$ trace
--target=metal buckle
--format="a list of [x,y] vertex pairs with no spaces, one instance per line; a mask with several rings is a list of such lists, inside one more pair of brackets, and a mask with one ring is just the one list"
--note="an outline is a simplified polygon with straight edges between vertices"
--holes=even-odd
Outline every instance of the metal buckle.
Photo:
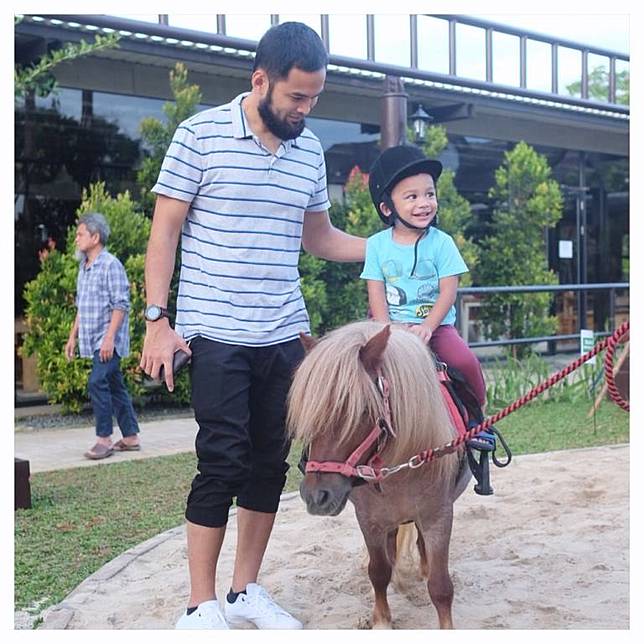
[[376,380],[378,389],[383,397],[386,395],[385,392],[386,391],[385,386],[384,378],[380,375],[378,375]]
[[373,467],[366,465],[357,465],[355,468],[357,472],[358,476],[366,480],[377,480],[378,476]]

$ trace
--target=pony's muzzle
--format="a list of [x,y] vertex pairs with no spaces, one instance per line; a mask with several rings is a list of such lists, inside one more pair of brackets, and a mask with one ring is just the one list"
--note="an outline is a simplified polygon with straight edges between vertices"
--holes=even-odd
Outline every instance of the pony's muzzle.
[[336,516],[344,509],[352,488],[352,480],[340,474],[330,473],[308,473],[300,485],[300,495],[306,504],[308,512],[313,515]]

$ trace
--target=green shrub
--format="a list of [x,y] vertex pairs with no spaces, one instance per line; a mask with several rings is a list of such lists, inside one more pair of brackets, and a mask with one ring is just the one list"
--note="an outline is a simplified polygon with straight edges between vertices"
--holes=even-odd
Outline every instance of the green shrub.
[[145,117],[140,124],[141,137],[146,149],[146,155],[137,174],[137,183],[140,193],[140,199],[145,213],[152,214],[156,198],[155,194],[150,191],[157,181],[164,158],[178,125],[195,113],[202,96],[198,85],[188,83],[188,73],[184,64],[177,62],[169,75],[171,92],[175,102],[165,102],[162,109],[166,119],[165,123],[153,117]]
[[[495,360],[494,364],[485,368],[485,377],[487,384],[488,416],[522,397],[535,387],[548,379],[555,371],[541,356],[533,353],[521,359],[509,356],[504,360]],[[599,392],[603,376],[603,368],[602,361],[598,359],[594,365],[586,363],[538,396],[537,401],[548,401],[562,403],[576,403],[580,401],[592,401]]]
[[[479,281],[486,286],[506,285],[556,284],[559,278],[548,266],[544,231],[555,226],[562,214],[562,199],[559,186],[551,177],[551,171],[546,158],[523,141],[506,153],[503,164],[496,172],[496,185],[490,189],[490,197],[496,201],[489,234],[482,242],[482,252],[478,267]],[[488,338],[507,337],[511,338],[534,337],[551,334],[556,330],[557,318],[549,314],[553,296],[549,293],[531,293],[527,294],[500,294],[487,297],[480,313]],[[512,348],[514,355],[524,355],[532,350],[526,346]]]
[[[78,359],[68,362],[64,355],[64,348],[76,314],[75,302],[76,282],[79,265],[74,255],[76,226],[71,226],[67,233],[66,250],[62,252],[52,246],[41,254],[41,269],[37,277],[25,286],[27,334],[23,348],[25,355],[36,355],[38,375],[43,389],[51,402],[61,403],[65,412],[78,412],[87,400],[87,382],[91,368],[91,359]],[[130,356],[122,360],[122,367],[127,385],[134,396],[142,396],[151,390],[144,385],[144,376],[138,368],[145,329],[143,314],[145,304],[144,285],[144,255],[150,230],[150,221],[139,212],[127,192],[114,198],[107,194],[103,183],[90,185],[89,191],[84,191],[82,201],[77,212],[78,217],[93,211],[104,213],[112,231],[106,248],[123,262],[130,284],[131,307],[129,319],[131,344]],[[187,374],[181,374],[173,400],[187,401]],[[164,396],[165,388],[159,388],[158,395]]]
[[305,252],[300,252],[299,269],[301,277],[301,289],[302,293],[310,320],[311,334],[316,335],[321,333],[324,314],[328,303],[326,283],[319,277],[325,266],[325,261]]
[[[323,279],[327,286],[329,306],[324,315],[324,329],[327,331],[367,316],[368,302],[366,283],[359,278],[363,266],[363,262],[340,263],[327,261],[323,273]],[[368,189],[368,175],[364,173],[356,166],[351,172],[345,186],[346,206],[334,205],[330,213],[334,225],[350,234],[362,237],[368,237],[383,229],[383,225],[375,210]]]

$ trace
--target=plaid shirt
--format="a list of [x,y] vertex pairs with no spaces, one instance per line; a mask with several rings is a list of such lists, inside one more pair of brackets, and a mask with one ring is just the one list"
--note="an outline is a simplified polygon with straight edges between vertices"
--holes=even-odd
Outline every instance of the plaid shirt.
[[88,268],[85,260],[82,261],[78,273],[76,303],[79,315],[79,349],[81,357],[92,357],[95,351],[99,350],[110,323],[113,309],[125,310],[125,316],[116,333],[115,340],[115,349],[120,357],[126,357],[129,353],[129,283],[123,266],[117,258],[103,249]]

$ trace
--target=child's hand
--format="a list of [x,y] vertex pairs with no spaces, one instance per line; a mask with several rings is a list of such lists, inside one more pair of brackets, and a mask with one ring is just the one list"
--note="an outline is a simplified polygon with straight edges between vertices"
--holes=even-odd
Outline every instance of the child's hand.
[[430,340],[432,335],[432,331],[429,327],[424,324],[409,324],[407,329],[416,335],[424,342],[428,344]]

